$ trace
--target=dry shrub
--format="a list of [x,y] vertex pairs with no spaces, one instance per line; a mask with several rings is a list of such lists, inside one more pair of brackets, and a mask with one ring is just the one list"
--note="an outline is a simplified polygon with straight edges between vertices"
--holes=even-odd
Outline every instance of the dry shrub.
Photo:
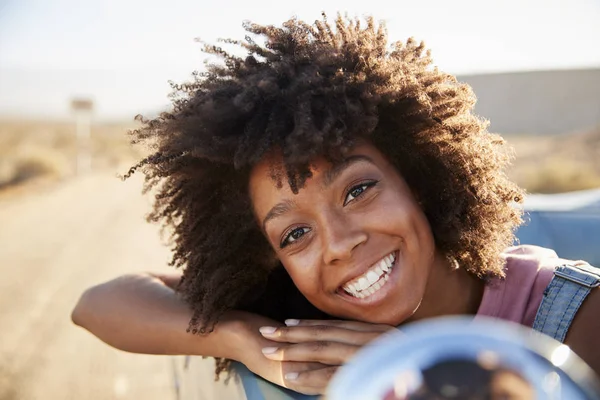
[[15,400],[23,398],[20,395],[22,384],[22,377],[14,371],[10,362],[12,360],[0,360],[0,400]]
[[507,140],[516,150],[516,159],[509,173],[512,179],[531,193],[555,193],[595,188],[600,186],[600,133],[600,127],[582,132],[553,136],[536,136],[532,135],[508,136]]
[[572,191],[589,189],[600,187],[600,176],[588,163],[571,159],[566,159],[559,157],[550,157],[542,163],[528,168],[521,171],[521,175],[518,179],[527,190],[532,193],[555,193]]
[[71,167],[68,161],[64,155],[52,149],[38,148],[27,148],[20,151],[14,155],[5,156],[0,163],[0,188],[17,184],[40,177],[58,179],[66,177],[70,174]]
[[[71,122],[49,121],[0,120],[0,190],[4,187],[29,181],[34,178],[43,177],[61,178],[75,175],[76,161],[79,143],[76,136],[75,125]],[[92,170],[97,171],[105,170],[114,175],[127,169],[138,160],[143,158],[142,150],[131,146],[126,132],[138,125],[134,123],[92,124],[90,141],[87,145],[92,155]]]

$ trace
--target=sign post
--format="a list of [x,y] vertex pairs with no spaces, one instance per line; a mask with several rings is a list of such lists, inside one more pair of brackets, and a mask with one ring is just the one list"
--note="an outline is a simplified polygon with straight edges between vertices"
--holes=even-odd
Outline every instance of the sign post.
[[93,101],[89,99],[76,98],[71,101],[71,109],[74,113],[76,125],[77,148],[76,165],[76,171],[77,175],[88,173],[91,169],[91,163],[92,159],[91,150],[91,118],[93,110]]

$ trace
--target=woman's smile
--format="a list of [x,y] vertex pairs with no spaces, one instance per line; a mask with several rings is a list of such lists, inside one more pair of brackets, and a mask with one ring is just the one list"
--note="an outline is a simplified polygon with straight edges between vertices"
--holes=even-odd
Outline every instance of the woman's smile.
[[366,272],[344,284],[335,292],[345,300],[353,302],[355,304],[373,305],[384,300],[389,291],[393,289],[396,280],[398,276],[398,270],[397,266],[398,252],[394,251],[386,256],[369,268]]
[[342,285],[341,289],[353,296],[359,298],[365,298],[370,296],[380,289],[389,277],[389,275],[396,258],[395,252],[392,252],[374,264],[365,272]]

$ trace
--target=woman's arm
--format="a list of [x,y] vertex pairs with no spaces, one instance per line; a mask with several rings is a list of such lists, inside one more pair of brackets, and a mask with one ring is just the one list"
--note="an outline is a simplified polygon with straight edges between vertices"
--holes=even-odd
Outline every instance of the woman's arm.
[[597,317],[600,315],[600,288],[594,288],[583,302],[574,319],[565,339],[565,343],[589,365],[596,373],[600,378],[600,347],[598,344],[597,338],[600,331],[600,318]]
[[[322,364],[314,362],[291,362],[270,360],[263,355],[262,349],[279,344],[262,336],[259,331],[260,327],[267,326],[277,327],[283,324],[257,314],[241,311],[228,311],[221,318],[212,333],[205,335],[194,335],[186,332],[193,311],[178,297],[173,288],[178,284],[180,276],[175,274],[165,275],[142,273],[126,275],[93,287],[84,292],[72,313],[73,322],[89,331],[107,344],[122,350],[135,353],[174,355],[196,355],[226,358],[243,363],[253,372],[278,385],[287,386],[284,376],[288,373],[295,373],[325,368]],[[292,388],[305,393],[315,393],[314,388],[296,384]]]
[[146,273],[126,275],[87,289],[81,297],[72,313],[73,322],[89,331],[106,343],[121,350],[138,353],[180,355],[181,354],[219,357],[240,360],[239,336],[243,329],[247,313],[232,311],[226,314],[215,328],[214,332],[208,335],[193,335],[186,332],[192,313],[188,306],[179,298],[173,289],[179,281],[180,274],[156,275]]
[[[284,334],[291,328],[282,328],[282,324],[260,315],[242,311],[229,311],[222,317],[212,333],[205,335],[193,335],[186,332],[193,311],[177,296],[174,290],[180,279],[179,275],[162,275],[143,273],[123,276],[93,287],[84,292],[72,313],[72,322],[86,329],[109,345],[127,352],[170,355],[198,355],[226,358],[242,362],[253,372],[272,382],[306,394],[322,393],[334,370],[333,366],[343,362],[329,359],[341,356],[334,345],[329,351],[321,351],[320,342],[337,338],[336,331],[324,329],[321,325],[340,324],[335,321],[316,321],[317,327],[301,337],[292,335],[293,343],[306,342],[305,346],[286,343]],[[339,337],[342,342],[352,340],[353,346],[341,346],[345,355],[348,348],[353,349],[364,342],[364,334],[354,332],[350,340],[347,332]],[[280,358],[278,354],[264,353],[265,349],[291,345],[296,348],[295,354]],[[281,328],[272,335],[265,334],[265,327]],[[289,373],[297,376],[298,380],[289,380]],[[310,320],[300,325],[310,324]]]

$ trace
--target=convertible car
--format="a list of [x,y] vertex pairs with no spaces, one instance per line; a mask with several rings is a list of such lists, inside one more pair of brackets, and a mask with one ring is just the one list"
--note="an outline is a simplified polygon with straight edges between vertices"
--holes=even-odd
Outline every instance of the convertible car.
[[[600,266],[600,189],[552,195],[529,195],[525,202],[525,224],[516,232],[517,240],[515,244],[530,244],[554,249],[561,258],[588,261],[591,265]],[[180,356],[172,358],[175,388],[178,400],[214,400],[218,399],[237,400],[300,400],[317,399],[317,397],[298,394],[270,383],[254,375],[243,365],[238,363],[234,364],[234,373],[227,385],[223,380],[214,382],[214,362],[211,358],[205,359],[198,357]]]
[[554,249],[561,258],[576,260],[584,260],[595,266],[600,266],[600,189],[586,191],[547,195],[529,195],[525,202],[525,222],[516,233],[518,243],[525,244],[531,244]]

